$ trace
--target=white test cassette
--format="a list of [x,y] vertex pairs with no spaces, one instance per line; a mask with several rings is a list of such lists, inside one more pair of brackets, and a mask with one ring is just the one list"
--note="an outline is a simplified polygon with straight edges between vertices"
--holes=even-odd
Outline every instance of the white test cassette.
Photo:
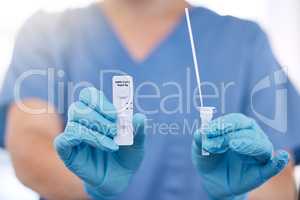
[[132,145],[134,136],[133,133],[133,123],[132,125],[133,119],[133,79],[131,76],[127,75],[124,75],[120,76],[113,76],[112,85],[113,83],[113,103],[117,111],[117,118],[118,116],[117,125],[117,135],[114,140],[117,144],[122,146],[123,145],[125,146]]

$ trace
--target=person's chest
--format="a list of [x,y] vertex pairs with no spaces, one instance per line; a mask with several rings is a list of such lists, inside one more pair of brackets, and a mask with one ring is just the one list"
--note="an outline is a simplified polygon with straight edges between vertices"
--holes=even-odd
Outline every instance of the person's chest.
[[[112,76],[122,74],[130,74],[134,80],[134,112],[141,112],[147,116],[147,138],[145,159],[138,173],[122,199],[145,199],[155,193],[159,196],[164,195],[170,196],[170,199],[181,199],[190,195],[205,197],[204,192],[201,188],[201,181],[191,162],[190,155],[193,133],[199,126],[200,122],[198,108],[200,102],[198,94],[190,45],[188,41],[188,34],[182,26],[177,32],[155,49],[147,59],[140,63],[134,62],[115,38],[111,37],[109,32],[104,33],[105,37],[96,35],[90,38],[82,37],[76,38],[66,53],[66,64],[68,79],[68,91],[74,95],[73,99],[77,100],[80,89],[91,85],[101,90],[112,100]],[[212,33],[200,34],[195,34],[197,54],[200,65],[200,72],[204,102],[205,106],[215,106],[217,111],[215,117],[232,112],[241,112],[243,104],[243,96],[245,95],[243,77],[245,75],[241,68],[245,61],[238,48],[221,46],[227,39],[221,39],[217,42],[215,38],[209,37]],[[137,192],[136,187],[141,187],[141,191]]]
[[[144,62],[138,63],[134,62],[124,51],[117,48],[117,46],[107,46],[92,44],[79,45],[74,45],[68,56],[68,77],[76,96],[81,88],[92,85],[101,90],[111,99],[112,97],[112,78],[114,75],[127,74],[132,75],[134,82],[134,98],[135,112],[141,112],[145,114],[154,122],[167,123],[159,127],[155,126],[153,131],[158,132],[173,133],[177,131],[180,134],[191,134],[184,131],[190,132],[193,128],[197,127],[199,120],[197,107],[199,106],[199,98],[189,43],[183,40],[174,40],[163,45],[150,55]],[[217,111],[216,116],[231,112],[238,112],[240,111],[244,93],[241,79],[239,76],[243,74],[239,69],[242,62],[238,60],[233,61],[230,57],[231,55],[225,51],[218,49],[216,44],[210,44],[203,41],[203,46],[198,49],[204,104],[207,106],[215,106]]]

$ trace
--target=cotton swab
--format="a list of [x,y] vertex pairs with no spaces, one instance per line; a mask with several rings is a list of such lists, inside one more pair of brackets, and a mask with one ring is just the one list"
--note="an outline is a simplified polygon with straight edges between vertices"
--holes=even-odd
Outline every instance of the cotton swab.
[[[188,27],[189,34],[192,51],[194,66],[197,82],[199,94],[200,101],[200,105],[201,105],[199,109],[200,113],[201,123],[201,129],[200,131],[202,135],[202,143],[203,143],[205,139],[204,134],[206,133],[204,133],[207,129],[209,122],[212,120],[215,109],[214,107],[204,107],[202,94],[201,87],[201,83],[199,71],[199,68],[197,60],[196,51],[195,47],[193,34],[191,25],[189,12],[188,8],[185,8],[186,19]],[[205,156],[209,156],[209,152],[205,151],[202,147],[202,155]]]
[[203,101],[201,87],[201,82],[199,72],[199,68],[196,53],[195,47],[193,34],[191,25],[189,12],[188,8],[185,8],[186,19],[187,21],[188,28],[190,39],[190,40],[192,51],[194,66],[197,82],[199,95],[200,101],[200,106],[203,107]]

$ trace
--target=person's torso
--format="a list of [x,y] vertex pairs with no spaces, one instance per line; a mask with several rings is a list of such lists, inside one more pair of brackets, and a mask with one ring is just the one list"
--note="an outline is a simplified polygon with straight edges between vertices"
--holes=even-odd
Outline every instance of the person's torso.
[[[60,63],[64,63],[64,75],[68,83],[64,85],[68,104],[77,99],[79,91],[84,87],[92,85],[101,90],[111,99],[112,95],[112,76],[123,73],[133,76],[135,89],[134,106],[134,112],[141,112],[147,115],[147,134],[145,155],[142,165],[131,181],[129,187],[118,199],[143,200],[157,199],[172,200],[187,199],[191,200],[208,199],[201,183],[201,179],[191,161],[191,146],[194,132],[199,126],[199,113],[197,109],[199,101],[191,49],[184,17],[169,36],[141,63],[136,62],[131,58],[114,33],[101,12],[94,4],[86,9],[74,11],[73,16],[68,19],[74,23],[65,34],[68,39],[60,58]],[[219,16],[203,8],[193,8],[191,12],[191,22],[193,26],[203,91],[204,105],[217,107],[215,117],[230,112],[242,112],[244,79],[245,75],[242,67],[246,64],[245,55],[246,51],[244,46],[238,43],[243,40],[238,36],[227,35],[226,22],[231,20]]]

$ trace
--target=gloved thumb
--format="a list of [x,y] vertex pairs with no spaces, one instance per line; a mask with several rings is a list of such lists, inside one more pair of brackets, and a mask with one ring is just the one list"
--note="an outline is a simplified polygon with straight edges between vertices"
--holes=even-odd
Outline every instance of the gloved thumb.
[[145,115],[141,114],[135,114],[133,118],[134,134],[134,144],[130,146],[120,146],[119,152],[118,150],[115,154],[116,156],[117,154],[116,158],[120,164],[128,169],[135,171],[139,166],[143,158],[144,152],[145,129],[146,118]]
[[64,134],[61,134],[57,136],[54,141],[54,147],[56,150],[58,154],[62,160],[67,160],[70,156],[72,152],[72,149],[70,144],[66,138]]
[[133,146],[142,146],[144,144],[145,136],[145,128],[146,120],[147,120],[146,116],[140,113],[136,113],[133,118],[134,137],[134,142]]
[[281,150],[276,153],[276,154],[261,170],[261,175],[264,177],[260,177],[265,181],[278,174],[286,167],[289,161],[289,156],[288,152]]
[[194,152],[199,155],[202,155],[202,136],[200,131],[198,130],[196,130],[194,134],[194,140],[193,145],[192,147]]

